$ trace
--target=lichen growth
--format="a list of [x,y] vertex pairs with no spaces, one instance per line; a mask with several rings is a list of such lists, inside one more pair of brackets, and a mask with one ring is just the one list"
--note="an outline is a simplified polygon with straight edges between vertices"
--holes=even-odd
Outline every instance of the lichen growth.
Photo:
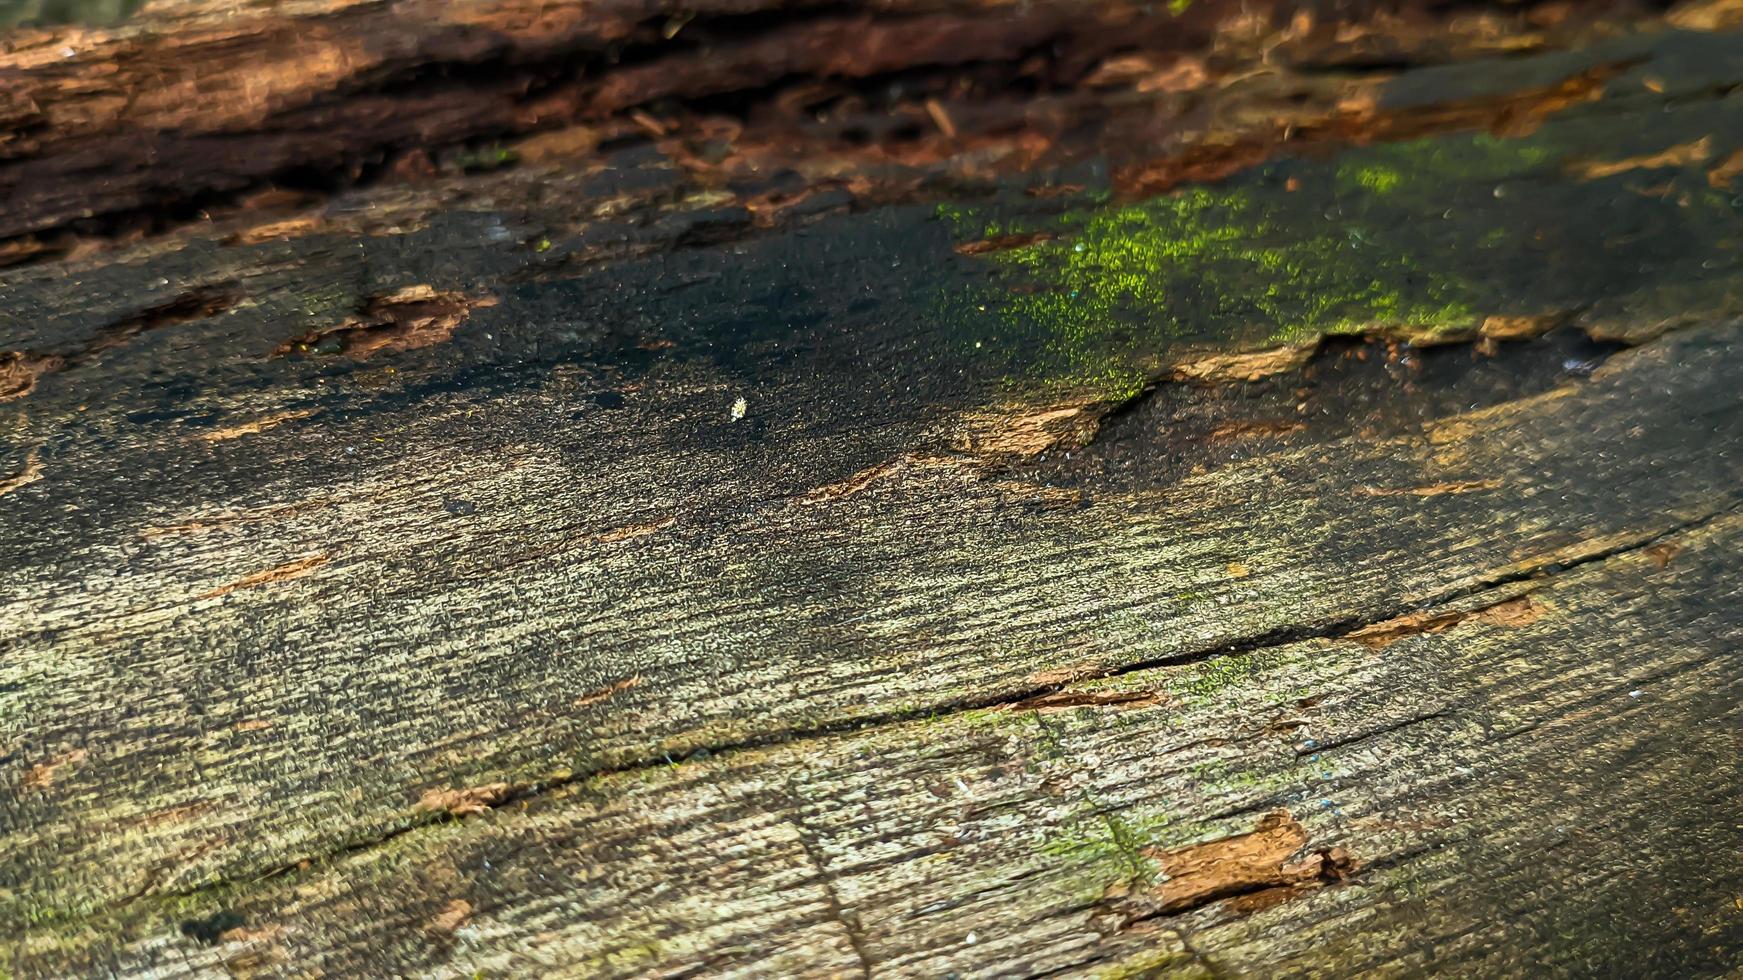
[[1246,682],[1262,669],[1260,658],[1253,656],[1228,656],[1210,660],[1182,675],[1169,679],[1168,690],[1192,704],[1199,704],[1213,700],[1226,689]]
[[1208,977],[1213,975],[1207,968],[1184,949],[1163,948],[1146,950],[1129,957],[1095,974],[1097,980],[1137,980],[1167,976],[1194,977]]

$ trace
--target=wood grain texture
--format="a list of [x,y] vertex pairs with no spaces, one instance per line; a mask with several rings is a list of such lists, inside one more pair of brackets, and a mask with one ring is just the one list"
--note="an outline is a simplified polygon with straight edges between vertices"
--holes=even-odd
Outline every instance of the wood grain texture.
[[1743,879],[1736,788],[1741,621],[1725,585],[1743,542],[1743,522],[1731,515],[1661,539],[1668,561],[1643,548],[1434,608],[1461,621],[1379,646],[1342,637],[1283,644],[1064,688],[1086,702],[980,709],[589,779],[276,878],[130,906],[124,913],[26,941],[19,968],[150,970],[164,975],[259,968],[372,973],[643,975],[688,972],[1093,975],[1113,970],[1193,975],[1443,971],[1495,975],[1536,971],[1702,973],[1734,964]]
[[[1319,119],[1317,134],[1161,196],[1132,196],[1119,173],[1093,164],[952,182],[867,183],[864,159],[754,177],[696,168],[684,148],[656,139],[511,169],[336,192],[288,216],[247,212],[0,272],[0,964],[15,974],[952,974],[1722,973],[1740,954],[1736,566],[1743,499],[1743,382],[1731,158],[1743,150],[1743,48],[1734,35],[1649,28],[1576,48],[1364,79],[1356,114],[1316,87],[1288,119]],[[1274,105],[1221,95],[1209,117]]]

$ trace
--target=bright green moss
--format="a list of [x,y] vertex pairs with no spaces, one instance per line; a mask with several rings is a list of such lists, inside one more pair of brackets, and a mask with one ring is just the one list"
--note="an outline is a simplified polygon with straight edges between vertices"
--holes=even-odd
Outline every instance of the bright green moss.
[[1388,166],[1368,164],[1347,164],[1338,171],[1338,178],[1346,187],[1362,189],[1379,194],[1389,193],[1397,189],[1404,179],[1403,175],[1396,169]]
[[1630,288],[1645,276],[1637,257],[1610,269],[1609,220],[1586,229],[1586,216],[1628,211],[1629,221],[1663,239],[1651,253],[1666,271],[1654,283],[1697,281],[1702,298],[1719,291],[1706,284],[1712,270],[1698,265],[1735,225],[1729,198],[1700,185],[1674,197],[1624,196],[1600,182],[1568,183],[1562,163],[1572,156],[1593,155],[1564,129],[1548,126],[1526,139],[1461,134],[1349,149],[1330,161],[1283,160],[1218,187],[1199,187],[1132,204],[1085,197],[1079,210],[1049,217],[1008,203],[999,211],[943,205],[935,212],[963,240],[1046,230],[1053,238],[972,257],[995,271],[991,282],[947,299],[943,308],[976,359],[1001,364],[1012,385],[1055,384],[1118,399],[1138,392],[1171,351],[1182,344],[1252,348],[1306,342],[1322,336],[1383,330],[1413,337],[1468,331],[1487,314],[1560,310]]
[[[1200,188],[1138,204],[1092,210],[1060,218],[1055,240],[987,255],[1008,275],[1012,288],[1003,296],[978,297],[968,319],[980,350],[1019,352],[1029,363],[1029,373],[1116,399],[1136,394],[1150,374],[1145,358],[1182,338],[1290,342],[1322,334],[1357,332],[1386,324],[1428,329],[1472,318],[1468,291],[1420,267],[1406,252],[1383,246],[1378,228],[1303,215],[1296,202],[1280,195]],[[1371,167],[1354,179],[1369,193],[1392,190],[1401,182],[1395,171]],[[983,233],[992,226],[966,212],[939,210],[961,227]]]

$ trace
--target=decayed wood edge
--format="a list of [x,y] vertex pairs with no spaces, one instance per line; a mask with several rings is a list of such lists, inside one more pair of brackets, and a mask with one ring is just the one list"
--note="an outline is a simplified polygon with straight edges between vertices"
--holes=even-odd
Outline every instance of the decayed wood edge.
[[[706,748],[739,747],[779,740],[795,733],[808,733],[909,714],[998,701],[1002,697],[1032,697],[1044,693],[1068,677],[1110,673],[1132,663],[1157,664],[1212,655],[1229,647],[1273,643],[1295,637],[1319,635],[1329,629],[1354,626],[1375,618],[1390,618],[1429,598],[1443,600],[1477,589],[1528,576],[1548,566],[1573,564],[1654,539],[1680,522],[1663,516],[1627,513],[1628,506],[1670,506],[1688,511],[1698,501],[1712,501],[1682,521],[1703,519],[1724,508],[1711,506],[1736,497],[1718,490],[1703,477],[1675,492],[1684,495],[1678,504],[1667,498],[1656,502],[1638,486],[1623,498],[1607,502],[1598,512],[1579,515],[1583,533],[1557,548],[1525,554],[1515,551],[1516,563],[1502,566],[1465,564],[1471,559],[1457,558],[1451,581],[1442,581],[1443,572],[1417,570],[1402,578],[1379,583],[1383,593],[1364,597],[1349,587],[1370,590],[1378,583],[1347,583],[1342,592],[1313,598],[1311,591],[1290,596],[1293,587],[1257,606],[1252,615],[1235,610],[1219,611],[1213,619],[1239,618],[1232,632],[1228,623],[1212,628],[1213,641],[1193,640],[1193,634],[1205,624],[1193,628],[1178,621],[1179,631],[1164,649],[1147,649],[1137,656],[1120,656],[1091,663],[1069,662],[1069,645],[1050,652],[1016,650],[1000,664],[983,665],[976,673],[993,666],[1004,679],[971,681],[980,694],[939,697],[934,693],[906,708],[900,706],[902,699],[884,698],[880,706],[836,707],[837,717],[821,728],[806,726],[804,709],[783,724],[762,716],[724,727],[716,723],[666,739],[671,751],[682,754]],[[1655,431],[1646,411],[1624,417],[1605,407],[1637,385],[1656,386],[1698,376],[1698,362],[1679,355],[1711,345],[1711,337],[1675,337],[1663,342],[1670,350],[1646,348],[1627,360],[1638,371],[1643,363],[1653,368],[1645,375],[1634,377],[1620,365],[1605,379],[1613,388],[1561,391],[1536,400],[1531,408],[1509,406],[1507,412],[1486,414],[1484,419],[1455,420],[1443,428],[1443,434],[1418,445],[1437,446],[1441,461],[1435,465],[1458,472],[1466,467],[1492,474],[1498,466],[1561,466],[1611,439],[1607,426],[1629,426],[1638,434]],[[603,740],[591,767],[573,768],[567,765],[553,775],[550,760],[533,755],[524,762],[514,762],[514,754],[497,763],[487,754],[477,756],[471,765],[496,775],[431,787],[408,808],[393,799],[398,795],[391,786],[371,790],[389,809],[377,817],[356,804],[371,804],[371,797],[349,803],[337,812],[323,811],[316,815],[317,838],[348,846],[380,839],[381,833],[359,835],[362,828],[389,828],[389,833],[437,819],[443,812],[484,810],[512,802],[553,785],[573,782],[615,760],[620,764],[646,759],[645,712],[649,705],[665,703],[667,712],[674,707],[670,697],[684,698],[681,686],[671,693],[656,691],[656,685],[637,683],[608,700],[612,715],[633,726],[634,735],[614,750]],[[148,873],[146,892],[174,891],[178,881],[198,881],[220,868],[245,877],[274,871],[273,855],[290,848],[307,847],[295,838],[267,828],[301,826],[306,815],[296,792],[274,790],[270,809],[255,811],[247,820],[263,837],[238,840],[234,833],[236,814],[201,806],[186,809],[178,804],[165,811],[175,816],[167,825],[151,819],[157,854],[194,854],[192,864],[182,868],[179,857],[164,865],[142,854],[154,867]],[[107,868],[110,872],[126,867],[114,863],[119,855],[111,852],[100,860],[94,855],[74,859],[74,864],[59,863],[59,870],[50,874],[19,867],[35,889],[43,886],[92,888],[81,869]],[[106,772],[102,766],[70,766],[66,775],[42,781],[59,793],[74,789],[65,806],[82,806],[83,781]],[[1419,450],[1409,450],[1410,440],[1350,452],[1367,452],[1385,471]],[[761,685],[774,683],[761,669],[743,680],[759,685],[755,693],[756,704],[807,696],[801,688],[786,692]],[[1228,489],[1242,499],[1233,503],[1240,520],[1270,523],[1275,519],[1254,514],[1242,487],[1250,478],[1231,481]],[[1530,507],[1497,504],[1493,496],[1485,495],[1485,506],[1499,507],[1489,518],[1537,522]],[[1595,444],[1590,449],[1565,430],[1556,436],[1535,436],[1545,423],[1560,419],[1566,413],[1560,427],[1580,429]],[[1243,582],[1226,581],[1215,587],[1222,593],[1247,596],[1242,602],[1253,602],[1252,590]],[[1200,481],[1179,491],[1201,502],[1216,484]],[[456,793],[457,806],[428,805],[432,793]],[[1521,435],[1552,438],[1551,445],[1532,448],[1515,440]],[[724,678],[715,678],[703,693],[716,698],[733,697],[719,687]],[[270,841],[270,849],[238,860],[237,845],[252,849]],[[1179,512],[1163,508],[1161,519],[1202,523]],[[126,879],[113,878],[86,894],[113,894],[114,885]],[[1685,447],[1712,464],[1713,446]],[[285,855],[292,864],[302,856],[317,857],[326,848]],[[751,720],[765,735],[747,738],[741,733]],[[967,674],[954,676],[952,682],[960,691],[971,684]],[[1292,492],[1312,496],[1323,490],[1310,484]],[[257,596],[270,604],[276,602],[271,596],[244,590],[235,596]],[[1323,605],[1305,616],[1300,605],[1303,601]],[[92,786],[101,796],[113,800],[117,791]],[[138,800],[136,789],[121,790],[121,797]],[[530,735],[520,730],[513,741],[525,745]],[[1145,560],[1169,563],[1165,554],[1156,553]],[[1288,526],[1288,518],[1276,517],[1276,531]],[[1019,588],[1007,601],[1025,603]],[[332,826],[331,819],[342,813],[345,826]],[[1686,468],[1689,462],[1666,462],[1673,469]],[[1132,549],[1122,545],[1108,552],[1112,556]],[[1267,468],[1295,466],[1269,460]],[[487,752],[510,750],[506,745],[487,748]],[[1393,473],[1390,479],[1423,479]],[[1311,553],[1296,556],[1301,560],[1316,561]],[[416,541],[405,541],[407,548],[421,548]],[[1501,453],[1505,459],[1489,458],[1486,453]],[[58,852],[73,842],[54,844]],[[1106,512],[1097,512],[1099,522],[1108,519]],[[1431,554],[1439,546],[1422,545]],[[322,600],[316,608],[328,606],[332,600]],[[1142,646],[1150,648],[1157,642],[1151,639]],[[803,674],[787,685],[805,680]],[[1709,368],[1716,355],[1708,354]],[[54,829],[46,824],[36,831]],[[1692,405],[1701,399],[1691,394]],[[325,791],[310,800],[325,798]],[[140,809],[138,817],[150,816]],[[1156,514],[1142,520],[1155,521]],[[1373,498],[1377,503],[1391,498]],[[1153,540],[1145,548],[1157,547]]]
[[[13,137],[0,145],[0,179],[13,193],[0,221],[0,236],[13,236],[78,219],[162,204],[169,187],[188,200],[246,190],[275,175],[306,168],[341,175],[387,153],[520,133],[618,113],[667,97],[753,90],[792,76],[862,77],[921,67],[1013,59],[1052,40],[1067,48],[1087,34],[1089,58],[1111,45],[1174,32],[1188,45],[1204,43],[1219,15],[1213,2],[1182,18],[1142,17],[1120,4],[1037,4],[1022,9],[919,0],[847,7],[793,3],[690,3],[681,14],[640,2],[597,3],[500,0],[457,7],[441,3],[383,4],[338,0],[229,16],[171,4],[115,29],[64,29],[22,39],[0,62],[0,116],[12,124]],[[717,24],[726,34],[698,58],[683,31],[708,36]],[[131,166],[147,146],[151,167]]]
[[[1412,2],[1376,19],[1364,5],[1328,7],[1317,18],[1285,4],[1201,0],[1166,13],[1118,2],[1009,5],[925,0],[840,5],[739,0],[689,4],[679,13],[635,0],[495,0],[464,5],[317,0],[242,12],[202,2],[153,4],[136,20],[111,28],[62,28],[16,36],[0,54],[0,121],[11,126],[0,146],[0,186],[10,191],[0,210],[0,261],[61,254],[76,245],[38,241],[33,235],[77,226],[100,235],[157,225],[243,199],[277,181],[343,186],[368,176],[427,176],[432,152],[580,123],[601,128],[582,142],[619,132],[672,135],[645,107],[729,97],[765,99],[775,87],[825,86],[919,70],[966,70],[1001,63],[1049,90],[1091,90],[1067,115],[1097,114],[1102,103],[1156,98],[1182,86],[1205,93],[1222,73],[1181,52],[1210,52],[1233,77],[1294,61],[1313,71],[1333,70],[1420,49],[1431,55],[1528,50],[1661,22],[1630,4],[1530,4],[1507,15],[1479,3],[1472,15],[1420,22]],[[904,108],[966,151],[991,130],[1038,125],[1018,114],[982,120],[981,97],[966,97],[957,122],[929,95]],[[1159,168],[1205,175],[1227,167],[1207,158]],[[1045,144],[1065,126],[1041,125],[1034,136]]]
[[[1724,576],[1743,548],[1743,520],[1733,514],[1636,544],[1580,567],[1482,592],[1383,625],[1064,686],[1051,698],[1021,700],[593,778],[537,794],[477,819],[429,827],[265,881],[233,882],[24,938],[12,953],[22,975],[101,968],[124,974],[242,970],[555,972],[623,976],[660,972],[938,975],[949,970],[1012,975],[1307,975],[1381,968],[1501,975],[1539,968],[1612,969],[1645,962],[1687,972],[1735,961],[1743,926],[1721,901],[1743,897],[1743,863],[1705,851],[1743,827],[1708,808],[1734,786],[1743,620]],[[1645,859],[1681,905],[1642,911],[1636,882],[1611,872]]]

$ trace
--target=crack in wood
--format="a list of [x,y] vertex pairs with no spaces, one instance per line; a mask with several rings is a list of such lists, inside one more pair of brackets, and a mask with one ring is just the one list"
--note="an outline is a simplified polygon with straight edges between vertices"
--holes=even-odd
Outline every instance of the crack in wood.
[[1373,649],[1383,649],[1411,636],[1443,632],[1469,621],[1512,628],[1527,625],[1536,620],[1543,612],[1528,596],[1516,596],[1473,610],[1457,610],[1439,614],[1414,613],[1362,628],[1351,633],[1345,637]]
[[874,961],[867,948],[858,916],[843,905],[833,876],[826,864],[825,857],[803,815],[803,803],[790,776],[787,788],[792,823],[797,838],[810,864],[818,876],[831,917],[841,926],[866,980],[874,975]]
[[1457,712],[1452,709],[1442,709],[1413,715],[1395,722],[1330,741],[1316,741],[1310,746],[1297,746],[1295,753],[1297,758],[1313,756],[1354,745],[1425,722],[1453,717]]
[[234,283],[224,283],[189,290],[176,298],[144,309],[103,326],[77,350],[69,354],[47,354],[29,350],[0,351],[0,402],[22,398],[30,394],[43,378],[87,366],[98,360],[105,351],[124,346],[146,332],[219,315],[235,306],[241,297]]
[[[240,880],[266,880],[383,846],[408,834],[431,830],[456,820],[468,819],[516,803],[526,801],[583,780],[619,773],[646,771],[675,761],[664,755],[615,768],[570,772],[558,778],[520,783],[495,783],[488,786],[489,801],[433,816],[428,809],[412,812],[401,826],[343,844],[324,853],[285,863]],[[1545,580],[1590,565],[1636,553],[1743,509],[1743,500],[1651,533],[1575,556],[1543,556],[1542,560],[1516,563],[1510,571],[1495,573],[1416,605],[1417,610],[1450,603],[1506,585]],[[1404,609],[1394,607],[1376,616],[1342,620],[1316,627],[1292,626],[1269,631],[1248,640],[1135,663],[1083,676],[1081,680],[1098,680],[1158,668],[1191,665],[1310,640],[1343,640],[1361,629],[1405,615]],[[890,712],[854,721],[797,728],[765,737],[715,743],[692,751],[686,757],[740,752],[899,724],[918,716],[918,712]],[[996,709],[1058,692],[1064,683],[976,698],[964,698],[937,705],[925,714],[943,716],[975,710]],[[106,904],[107,911],[153,895],[177,900],[214,892],[236,884],[239,879],[219,877],[191,887],[159,892],[149,886],[136,895]],[[1216,815],[1220,819],[1274,805],[1266,800]],[[1036,714],[1037,721],[1045,726],[1045,715]]]

